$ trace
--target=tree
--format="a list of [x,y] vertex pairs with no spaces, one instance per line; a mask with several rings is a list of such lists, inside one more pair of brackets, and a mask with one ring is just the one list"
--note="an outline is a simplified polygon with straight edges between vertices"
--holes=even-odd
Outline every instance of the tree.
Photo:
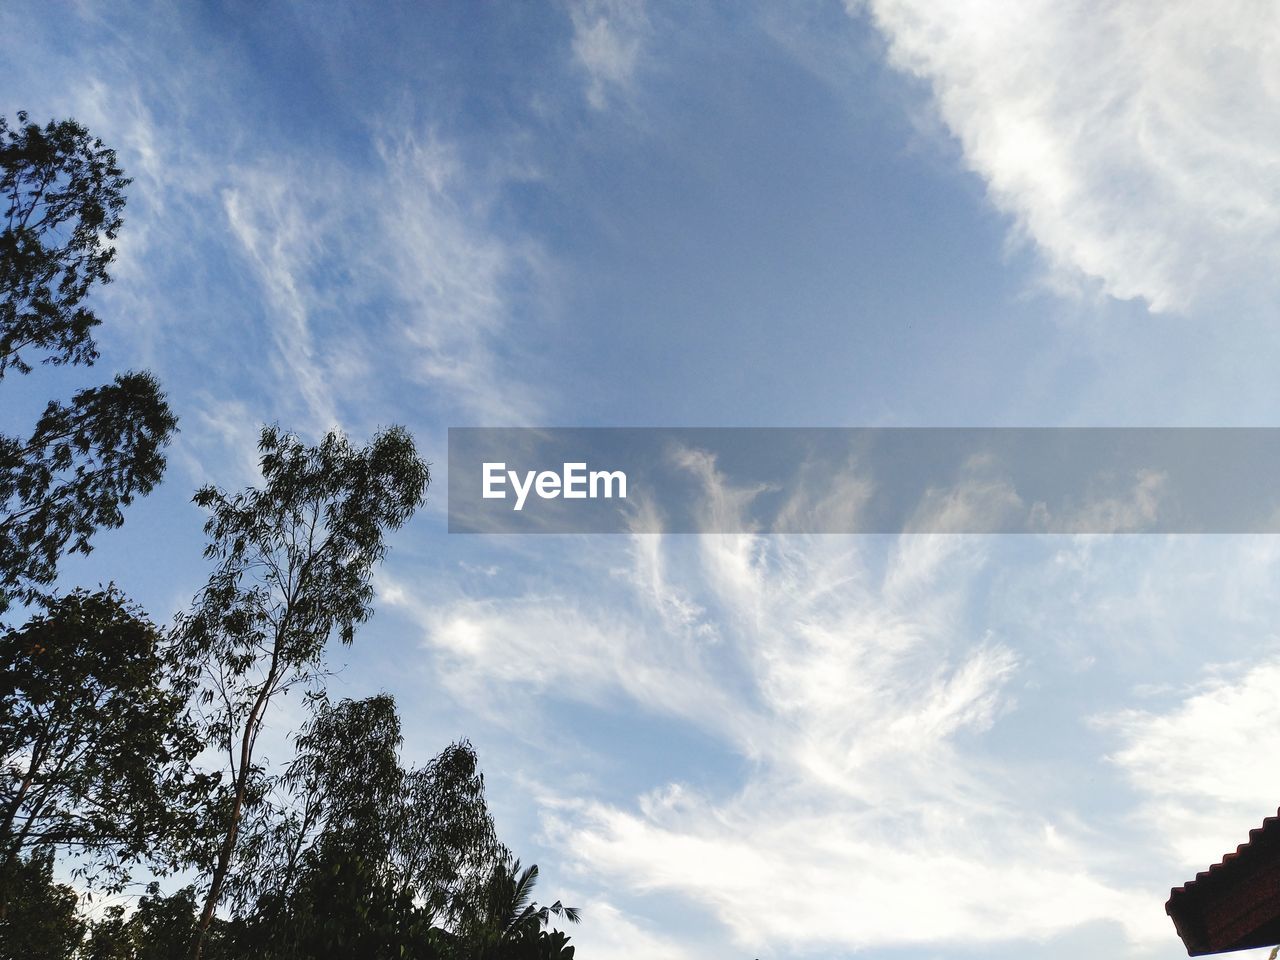
[[[16,129],[0,116],[0,194],[5,204],[0,241],[0,381],[8,371],[31,372],[31,353],[42,354],[45,363],[91,365],[99,355],[91,332],[101,321],[84,303],[94,286],[108,282],[127,184],[113,153],[73,120],[50,122],[42,129],[20,112]],[[54,581],[58,559],[65,551],[88,553],[93,531],[121,525],[122,511],[135,494],[147,494],[161,478],[166,463],[162,454],[177,425],[156,380],[146,373],[126,373],[109,384],[75,393],[69,405],[51,401],[29,438],[0,435],[0,615],[15,601],[31,603]]]
[[62,553],[90,553],[90,538],[97,529],[119,527],[123,522],[122,508],[131,503],[135,494],[148,494],[159,481],[165,468],[164,448],[177,425],[156,381],[144,372],[117,376],[112,384],[76,392],[69,406],[52,400],[27,441],[0,435],[0,615],[13,599],[29,603],[43,595],[40,588],[53,582]]
[[401,728],[392,697],[384,695],[332,704],[316,696],[313,720],[297,738],[298,752],[281,781],[281,802],[263,807],[265,815],[246,839],[241,872],[254,880],[242,889],[241,906],[266,934],[256,951],[263,956],[402,956],[435,957],[442,950],[444,928],[508,854],[496,837],[474,751],[468,742],[452,744],[423,768],[405,770],[400,761]]
[[263,486],[231,495],[211,486],[201,489],[193,499],[212,513],[204,528],[209,539],[205,555],[216,562],[215,570],[178,628],[186,651],[207,663],[204,702],[209,709],[209,734],[226,760],[228,782],[213,813],[221,839],[209,865],[209,885],[192,954],[198,958],[228,877],[247,807],[261,801],[269,789],[268,775],[255,760],[256,743],[272,701],[295,686],[308,684],[320,676],[322,651],[332,634],[350,645],[357,625],[372,615],[372,568],[385,554],[385,534],[402,526],[423,500],[429,479],[428,466],[417,457],[411,438],[401,428],[390,428],[360,450],[335,431],[311,448],[294,436],[271,427],[263,429],[260,443]]
[[472,745],[465,740],[450,745],[423,767],[407,772],[395,851],[398,868],[433,922],[455,927],[469,905],[480,896],[496,864],[507,861],[511,853],[498,841],[484,795],[484,778],[478,767],[478,759]]
[[111,245],[121,227],[125,188],[130,182],[117,165],[116,155],[74,120],[51,121],[42,129],[20,111],[14,129],[0,116],[0,191],[6,202],[6,224],[0,242],[0,380],[10,367],[24,374],[32,369],[22,351],[44,351],[49,364],[92,363],[98,355],[91,331],[101,320],[82,303],[94,284],[109,282],[108,268],[116,254]]
[[313,719],[296,737],[297,754],[279,781],[279,796],[258,806],[241,850],[243,869],[239,882],[233,885],[234,898],[248,908],[269,900],[277,908],[292,898],[308,860],[320,846],[357,848],[371,863],[384,864],[390,859],[396,814],[406,776],[397,757],[401,741],[399,720],[389,695],[331,705],[322,693],[312,697]]
[[[467,742],[452,744],[422,768],[405,768],[400,760],[401,732],[393,698],[384,694],[360,700],[330,701],[322,695],[312,697],[312,718],[296,737],[297,753],[271,798],[246,812],[235,864],[226,888],[233,916],[213,919],[202,955],[220,960],[341,960],[354,956],[374,960],[465,960],[476,955],[453,928],[453,919],[477,910],[497,867],[509,861],[509,853],[496,839],[473,749]],[[167,960],[189,949],[200,911],[191,887],[164,898],[154,883],[133,912],[114,907],[92,925],[82,956],[87,960]],[[573,954],[549,952],[544,957],[566,958]]]
[[0,958],[7,960],[68,960],[81,942],[85,925],[79,913],[77,895],[71,887],[53,881],[53,853],[46,848],[21,859],[14,865],[14,894],[0,918]]
[[[188,949],[195,926],[197,899],[194,887],[187,886],[168,896],[161,895],[158,882],[151,882],[136,904],[136,909],[129,910],[122,904],[113,904],[89,925],[88,934],[78,956],[84,960],[171,960],[182,955]],[[226,956],[216,950],[210,952]]]
[[507,858],[495,865],[479,897],[468,903],[468,912],[460,918],[459,931],[462,948],[460,955],[468,960],[571,960],[575,948],[567,945],[568,938],[560,931],[547,929],[553,917],[561,917],[574,924],[581,920],[577,908],[563,906],[559,900],[549,906],[539,906],[531,897],[538,878],[538,866],[533,865],[522,870],[520,861]]
[[[547,928],[556,917],[576,923],[578,912],[557,902],[544,908],[531,900],[538,868],[522,869],[496,837],[474,751],[466,741],[452,744],[422,768],[405,768],[400,759],[401,731],[393,699],[387,695],[331,703],[322,693],[311,696],[312,718],[296,737],[297,753],[270,798],[246,810],[234,866],[225,890],[234,910],[211,921],[201,949],[208,960],[405,960],[572,960],[575,951],[564,932]],[[154,883],[133,912],[114,906],[92,924],[80,956],[85,960],[166,960],[189,949],[200,911],[191,887],[165,897]]]
[[158,866],[174,865],[195,823],[193,792],[209,788],[209,778],[193,775],[189,764],[203,746],[188,710],[190,687],[160,631],[113,587],[93,593],[78,591],[45,605],[44,611],[19,629],[6,629],[0,642],[0,913],[7,909],[25,856],[40,850],[58,849],[75,853],[88,874],[99,868],[115,883],[123,880],[128,865],[144,858]]

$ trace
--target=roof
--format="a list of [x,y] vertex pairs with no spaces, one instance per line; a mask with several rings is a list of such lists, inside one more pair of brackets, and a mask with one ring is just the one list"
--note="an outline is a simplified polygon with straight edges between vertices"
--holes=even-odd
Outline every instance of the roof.
[[1249,833],[1249,840],[1185,884],[1172,889],[1166,910],[1190,955],[1197,956],[1280,944],[1280,816],[1279,812]]

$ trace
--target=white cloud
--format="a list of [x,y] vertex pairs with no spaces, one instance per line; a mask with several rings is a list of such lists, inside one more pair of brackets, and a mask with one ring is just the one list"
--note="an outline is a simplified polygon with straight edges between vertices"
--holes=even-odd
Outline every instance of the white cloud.
[[[1107,882],[1069,817],[1058,823],[1018,800],[1011,772],[997,773],[960,743],[988,729],[1012,702],[1005,689],[1018,667],[1009,649],[991,639],[955,635],[970,578],[983,564],[971,541],[953,537],[904,537],[881,576],[874,575],[850,539],[703,537],[680,570],[679,583],[697,583],[736,656],[720,676],[746,672],[755,692],[721,723],[698,716],[695,699],[682,703],[685,717],[737,740],[737,749],[757,756],[757,773],[731,796],[705,795],[676,782],[639,798],[635,809],[587,801],[552,803],[549,826],[580,871],[636,891],[672,891],[711,910],[742,948],[823,949],[1047,937],[1093,919],[1115,922],[1135,941],[1168,935],[1161,918],[1148,912],[1142,895]],[[684,672],[642,644],[631,644],[638,674],[678,680]],[[614,611],[610,629],[582,638],[599,657],[625,628]],[[697,685],[719,705],[728,686],[714,674]],[[521,613],[506,626],[514,633],[529,617]],[[563,687],[592,681],[580,671]],[[668,547],[670,563],[683,552]]]
[[284,379],[299,395],[310,417],[310,428],[320,433],[342,422],[335,401],[335,380],[320,355],[310,321],[312,296],[306,275],[326,226],[314,220],[317,210],[300,202],[294,191],[295,178],[286,173],[263,170],[243,172],[236,187],[224,191],[223,199],[228,225],[266,291],[270,321],[267,326],[275,345],[271,360]]
[[893,822],[858,807],[835,808],[806,788],[779,795],[775,784],[768,784],[729,806],[692,800],[674,814],[631,813],[602,805],[587,806],[564,824],[567,851],[591,868],[644,890],[673,890],[711,908],[743,948],[807,950],[917,944],[968,943],[1046,937],[1076,923],[1110,919],[1125,925],[1131,937],[1148,939],[1168,932],[1148,915],[1150,905],[1134,894],[1121,893],[1090,877],[1077,852],[1062,844],[1052,826],[1041,823],[1007,825],[998,834],[990,831],[995,824],[940,805]]
[[[482,600],[468,599],[415,610],[446,686],[464,703],[485,705],[514,728],[528,728],[530,707],[553,698],[608,707],[619,703],[682,720],[752,763],[744,783],[697,787],[677,779],[658,783],[628,804],[541,787],[547,830],[559,860],[614,901],[625,893],[671,893],[712,913],[740,949],[832,951],[874,946],[1040,940],[1091,922],[1109,923],[1132,943],[1157,943],[1171,935],[1155,893],[1115,874],[1115,855],[1065,804],[1045,809],[1041,784],[988,754],[983,738],[1013,711],[1022,658],[990,631],[970,632],[966,610],[988,565],[987,539],[941,535],[901,537],[881,552],[858,538],[719,535],[678,538],[640,535],[622,557],[605,542],[583,540],[573,588]],[[731,490],[709,498],[707,522],[735,506]],[[414,590],[399,590],[385,598],[412,609]]]
[[[392,342],[396,350],[408,345],[416,356],[410,376],[434,386],[445,400],[482,422],[515,425],[538,422],[546,400],[517,368],[501,359],[502,340],[513,323],[514,307],[507,291],[517,273],[543,278],[550,270],[533,243],[503,238],[484,230],[493,184],[471,179],[450,147],[431,136],[384,143],[381,154],[387,171],[369,202],[381,212],[376,253],[361,261],[362,268],[379,276],[402,313],[395,321]],[[526,337],[537,319],[524,315],[522,337]]]
[[262,423],[260,417],[240,399],[220,400],[204,393],[197,408],[189,417],[193,423],[185,431],[184,441],[177,449],[177,456],[183,460],[192,478],[201,485],[213,483],[232,488],[237,488],[259,483],[261,479],[259,443]]
[[1142,819],[1153,828],[1189,871],[1202,870],[1247,839],[1247,832],[1268,816],[1274,816],[1280,801],[1280,768],[1269,759],[1280,753],[1280,660],[1269,659],[1246,670],[1234,670],[1232,679],[1210,679],[1167,712],[1127,710],[1098,721],[1120,733],[1124,745],[1112,757],[1146,798]]
[[[671,938],[654,932],[630,918],[626,913],[607,901],[595,900],[579,926],[564,927],[575,947],[575,954],[599,960],[632,960],[643,957],[647,960],[692,960],[703,955],[679,944]],[[566,901],[573,903],[572,897],[566,897]]]
[[573,32],[572,50],[576,61],[587,77],[587,99],[594,109],[603,109],[608,105],[610,93],[625,93],[632,81],[647,30],[647,21],[642,0],[575,0],[570,9]]
[[461,702],[509,704],[501,688],[514,685],[547,696],[568,689],[572,698],[601,705],[620,694],[653,710],[687,719],[728,736],[749,738],[746,711],[717,683],[712,653],[705,642],[689,641],[693,631],[654,636],[641,623],[608,614],[606,607],[562,596],[531,596],[509,600],[463,600],[434,606],[416,601],[415,592],[387,580],[379,588],[385,602],[413,610],[442,658],[443,681]]
[[866,8],[888,39],[892,64],[929,82],[942,118],[959,141],[968,165],[987,182],[991,198],[1044,253],[1062,282],[1082,276],[1100,281],[1103,291],[1120,298],[1145,298],[1154,310],[1185,309],[1202,296],[1252,282],[1272,283],[1271,264],[1280,248],[1280,182],[1273,173],[1280,156],[1280,136],[1272,119],[1280,105],[1280,9],[1243,0],[1208,5],[1194,0],[1137,0],[1105,5],[1080,2],[969,0],[942,4],[919,0],[848,0],[852,12]]

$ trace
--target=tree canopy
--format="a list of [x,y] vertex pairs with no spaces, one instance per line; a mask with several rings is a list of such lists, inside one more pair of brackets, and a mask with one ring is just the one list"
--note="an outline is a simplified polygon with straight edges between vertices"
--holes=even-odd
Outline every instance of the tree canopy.
[[44,848],[73,853],[85,872],[100,866],[109,881],[120,882],[130,864],[145,858],[152,866],[178,866],[195,823],[194,794],[210,785],[209,777],[196,775],[191,762],[204,746],[189,712],[190,687],[174,659],[174,652],[160,631],[113,587],[91,593],[79,590],[48,604],[21,629],[5,629],[0,642],[0,909],[13,893],[21,858]]
[[[5,204],[0,240],[0,382],[7,372],[30,373],[35,355],[45,363],[91,365],[100,355],[91,332],[101,321],[86,301],[94,287],[108,282],[128,184],[112,151],[73,120],[50,121],[43,129],[19,112],[15,128],[0,116],[0,192]],[[111,383],[78,391],[68,403],[51,400],[30,435],[0,435],[0,616],[14,602],[29,603],[44,595],[56,578],[59,559],[66,553],[89,553],[94,531],[119,526],[134,495],[150,493],[166,469],[163,452],[178,424],[156,380],[147,373],[131,372],[116,376]]]
[[69,405],[52,400],[27,440],[0,435],[0,615],[13,600],[29,603],[39,598],[56,578],[59,559],[67,553],[90,553],[92,536],[98,529],[119,527],[124,521],[123,510],[137,494],[148,494],[161,479],[166,463],[163,451],[177,424],[154,378],[144,372],[117,376],[113,383],[76,392]]
[[317,680],[321,654],[331,635],[350,645],[357,625],[372,615],[372,570],[385,553],[385,534],[403,525],[423,499],[430,475],[406,431],[394,427],[376,436],[367,447],[357,449],[342,435],[332,431],[317,446],[308,446],[295,436],[268,426],[260,437],[262,486],[231,494],[210,486],[198,491],[194,500],[212,513],[204,528],[209,538],[205,556],[215,561],[215,570],[178,628],[186,655],[206,662],[204,700],[209,709],[209,735],[227,761],[227,790],[214,811],[223,838],[213,860],[200,930],[211,923],[235,856],[244,812],[270,787],[254,758],[257,740],[272,700],[293,687]]
[[[260,434],[262,484],[235,493],[204,486],[192,499],[207,512],[209,580],[171,627],[158,627],[116,586],[58,591],[59,562],[69,553],[89,553],[94,532],[123,523],[123,508],[160,482],[176,420],[153,376],[133,371],[48,403],[30,433],[0,437],[0,616],[18,605],[28,620],[0,630],[0,960],[347,960],[565,960],[575,953],[555,920],[577,921],[576,910],[531,901],[537,867],[523,869],[497,838],[475,750],[462,739],[419,767],[403,764],[401,719],[389,694],[330,701],[324,652],[332,639],[348,645],[373,611],[372,573],[385,556],[388,535],[405,524],[424,499],[431,473],[405,430],[393,426],[359,447],[335,429],[314,445],[274,426]],[[93,333],[100,321],[86,298],[109,277],[128,184],[112,151],[71,119],[36,126],[21,112],[13,128],[0,117],[0,375],[34,373],[36,363],[91,365],[99,356]],[[280,695],[303,692],[308,718],[293,735],[293,760],[273,766],[258,754],[258,741]],[[195,881],[167,894],[156,879],[136,901],[107,903],[87,916],[83,896],[123,891],[138,869],[158,878],[182,870]]]
[[0,379],[10,368],[25,374],[33,368],[24,352],[42,353],[44,363],[91,363],[99,356],[91,331],[102,321],[84,302],[93,285],[110,281],[108,268],[117,253],[112,245],[123,222],[124,192],[130,181],[118,166],[116,154],[74,120],[50,121],[42,128],[20,111],[14,128],[0,116],[0,192],[5,202],[5,223],[0,242]]

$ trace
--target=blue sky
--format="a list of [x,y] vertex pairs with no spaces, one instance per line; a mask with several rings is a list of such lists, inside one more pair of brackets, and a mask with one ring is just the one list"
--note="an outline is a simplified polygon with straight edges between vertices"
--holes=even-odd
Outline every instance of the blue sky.
[[449,537],[444,530],[445,428],[468,425],[848,426],[1275,425],[1279,413],[1276,255],[1280,252],[1280,15],[1243,1],[1087,4],[895,1],[712,4],[574,0],[558,4],[8,5],[0,17],[4,112],[79,119],[116,149],[133,180],[114,282],[100,297],[102,359],[97,369],[33,373],[0,419],[19,421],[51,394],[131,366],[155,371],[182,420],[167,479],[89,558],[66,565],[66,584],[114,578],[160,619],[184,607],[204,576],[195,486],[252,482],[257,425],[274,420],[314,438],[336,423],[359,438],[395,421],[410,427],[437,474],[429,504],[396,542],[379,578],[378,614],[348,652],[339,691],[396,693],[415,757],[465,734],[478,746],[503,838],[543,869],[543,892],[584,907],[579,954],[587,958],[1183,956],[1162,907],[1169,889],[1231,848],[1280,803],[1280,770],[1256,761],[1280,750],[1280,544],[1268,537]]

